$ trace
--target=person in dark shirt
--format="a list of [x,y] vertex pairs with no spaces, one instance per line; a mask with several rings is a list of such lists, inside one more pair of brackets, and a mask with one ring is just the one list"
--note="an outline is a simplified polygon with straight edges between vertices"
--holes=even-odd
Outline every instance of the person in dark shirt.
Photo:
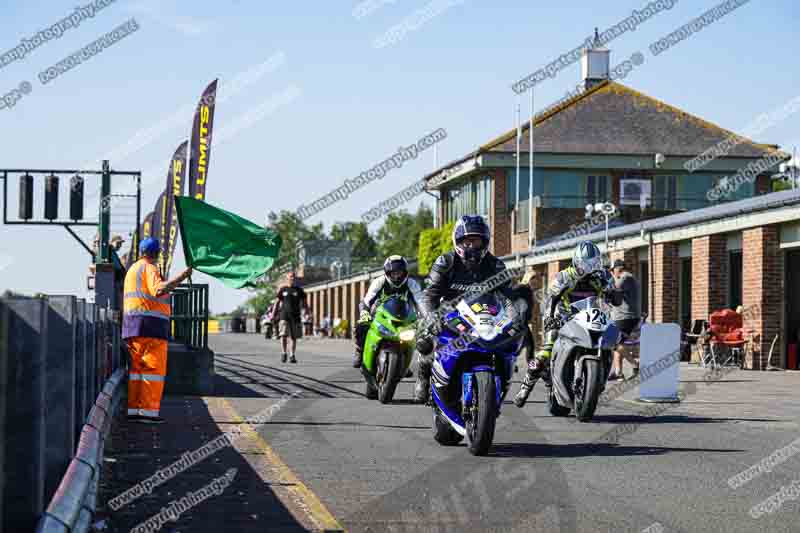
[[304,309],[308,313],[305,291],[295,283],[295,272],[288,272],[286,277],[288,285],[282,287],[278,290],[276,300],[278,306],[277,311],[279,318],[278,335],[281,339],[282,351],[282,362],[287,362],[287,336],[291,341],[288,355],[290,363],[296,363],[296,345],[297,339],[302,337],[302,330],[301,313]]

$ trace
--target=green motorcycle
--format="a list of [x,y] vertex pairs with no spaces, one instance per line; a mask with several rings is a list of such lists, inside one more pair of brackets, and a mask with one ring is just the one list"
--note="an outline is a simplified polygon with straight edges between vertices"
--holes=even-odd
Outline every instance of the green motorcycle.
[[380,402],[385,404],[391,402],[397,385],[406,374],[412,362],[414,348],[416,312],[405,296],[391,295],[379,304],[365,339],[363,354],[362,373],[366,380],[366,394],[369,399],[377,397]]

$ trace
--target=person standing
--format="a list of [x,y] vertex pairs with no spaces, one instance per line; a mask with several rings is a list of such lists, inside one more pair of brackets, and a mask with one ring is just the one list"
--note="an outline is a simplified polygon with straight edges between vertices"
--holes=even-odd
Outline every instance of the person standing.
[[297,339],[302,337],[302,328],[301,315],[302,311],[308,312],[305,292],[301,287],[297,286],[295,273],[290,271],[286,275],[287,285],[282,287],[278,290],[276,299],[278,303],[279,323],[278,334],[281,339],[282,351],[281,360],[284,364],[287,360],[287,337],[291,340],[288,354],[290,363],[297,363],[296,356],[296,345]]
[[155,263],[160,251],[159,240],[147,237],[140,244],[140,259],[133,264],[126,274],[124,284],[122,337],[126,342],[131,358],[128,388],[128,419],[136,422],[159,423],[165,421],[159,416],[167,367],[167,357],[171,310],[169,292],[191,275],[192,269],[188,268],[172,280],[164,282]]
[[[623,335],[623,339],[627,338],[639,327],[641,316],[639,300],[640,292],[640,285],[633,275],[628,271],[624,261],[618,259],[613,262],[611,269],[615,287],[621,295],[621,304],[611,308],[611,317]],[[619,344],[613,354],[612,366],[608,381],[624,380],[622,359],[622,355]]]

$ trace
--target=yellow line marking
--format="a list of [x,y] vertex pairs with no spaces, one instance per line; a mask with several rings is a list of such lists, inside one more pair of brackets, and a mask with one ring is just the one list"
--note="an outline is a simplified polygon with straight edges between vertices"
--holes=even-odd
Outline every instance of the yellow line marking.
[[[304,484],[300,480],[250,424],[246,423],[227,399],[216,397],[221,407],[230,413],[231,418],[240,424],[241,431],[253,440],[256,446],[263,454],[268,462],[273,466],[278,477],[277,481],[270,484],[280,485],[286,488],[296,502],[300,503],[305,509],[311,520],[318,526],[321,531],[346,531],[342,526],[313,492]],[[205,398],[206,402],[212,398]]]

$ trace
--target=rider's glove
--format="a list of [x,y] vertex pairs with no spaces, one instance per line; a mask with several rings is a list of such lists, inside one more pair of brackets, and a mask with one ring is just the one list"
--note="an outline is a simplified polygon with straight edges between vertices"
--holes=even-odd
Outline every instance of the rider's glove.
[[549,316],[544,318],[544,330],[547,331],[552,330],[556,330],[560,329],[563,325],[561,318],[557,316],[553,316],[551,317]]
[[358,322],[362,324],[371,322],[372,318],[370,313],[366,310],[361,310]]

